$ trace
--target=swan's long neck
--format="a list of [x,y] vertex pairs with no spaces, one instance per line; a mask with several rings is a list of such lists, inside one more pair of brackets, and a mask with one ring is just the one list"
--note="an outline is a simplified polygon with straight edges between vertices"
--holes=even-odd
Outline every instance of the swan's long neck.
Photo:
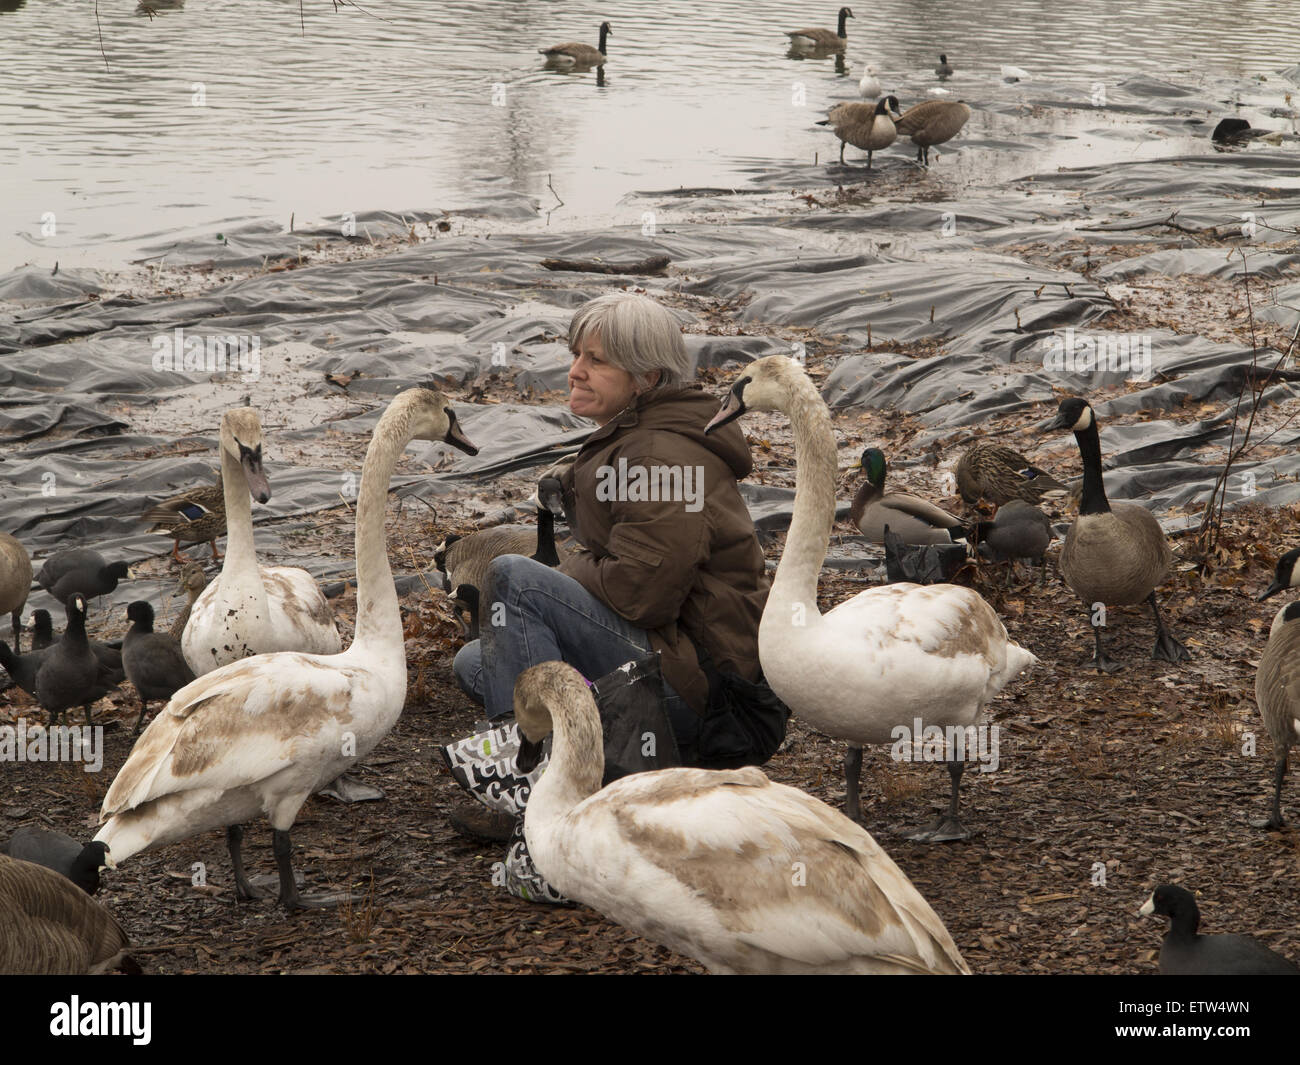
[[604,772],[603,740],[598,714],[593,703],[587,706],[552,707],[553,723],[552,753],[547,768],[529,800],[529,816],[544,819],[560,817],[601,788]]
[[351,649],[403,648],[403,634],[397,597],[387,552],[384,523],[389,482],[397,461],[409,440],[410,413],[407,405],[395,401],[378,423],[365,456],[356,510],[355,549],[357,569],[357,604],[356,633]]
[[227,547],[221,575],[222,581],[239,583],[241,587],[256,588],[255,595],[265,600],[265,591],[258,566],[254,544],[250,497],[243,469],[232,453],[236,445],[230,434],[223,427],[220,450],[223,492],[227,529]]
[[769,609],[788,610],[793,618],[793,604],[802,604],[807,618],[817,617],[817,586],[819,573],[827,551],[836,505],[835,494],[836,448],[828,411],[810,380],[801,375],[791,378],[791,395],[785,412],[791,420],[795,442],[796,470],[796,491],[793,517],[769,597]]
[[1075,435],[1081,454],[1083,466],[1083,481],[1080,502],[1080,515],[1104,514],[1111,510],[1104,489],[1099,432],[1094,418],[1088,428],[1076,432]]

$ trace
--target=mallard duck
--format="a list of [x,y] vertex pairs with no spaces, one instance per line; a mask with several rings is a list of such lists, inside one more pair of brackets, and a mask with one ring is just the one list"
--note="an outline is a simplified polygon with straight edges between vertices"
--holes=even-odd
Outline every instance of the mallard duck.
[[315,654],[336,654],[342,646],[331,608],[311,574],[299,568],[260,566],[255,552],[250,497],[264,503],[269,500],[271,490],[262,463],[262,429],[257,411],[241,406],[224,412],[219,440],[224,497],[221,509],[228,528],[227,554],[220,574],[200,593],[194,603],[180,642],[187,662],[197,676],[248,656],[280,651],[298,651]]
[[207,574],[200,563],[192,561],[184,564],[179,580],[179,591],[187,596],[187,602],[173,623],[168,635],[179,642],[187,625],[195,602],[208,583]]
[[625,927],[698,960],[713,973],[967,974],[969,970],[945,926],[911,882],[866,830],[802,791],[772,782],[756,767],[727,771],[674,768],[626,776],[601,789],[604,757],[600,715],[585,680],[564,662],[547,662],[527,670],[517,680],[513,704],[523,741],[517,760],[521,769],[535,766],[543,737],[554,732],[550,762],[530,794],[523,827],[529,854],[542,877],[567,897],[583,902]]
[[827,119],[817,124],[829,126],[841,142],[839,161],[843,164],[845,144],[850,144],[868,153],[867,168],[870,169],[874,151],[883,149],[893,143],[897,136],[893,120],[898,117],[899,102],[895,96],[882,97],[875,105],[855,102],[845,102],[837,104],[830,109]]
[[843,52],[847,42],[846,19],[854,17],[853,13],[849,7],[840,7],[838,14],[838,27],[836,32],[820,28],[803,29],[798,31],[787,31],[786,35],[790,40],[790,47],[796,51]]
[[1137,913],[1141,916],[1161,915],[1170,917],[1170,928],[1163,940],[1159,958],[1159,973],[1169,975],[1300,975],[1300,967],[1249,937],[1235,934],[1198,935],[1199,911],[1192,892],[1177,885],[1163,885],[1157,888]]
[[472,454],[478,451],[463,435],[444,396],[431,388],[415,387],[398,394],[378,422],[365,456],[356,509],[357,616],[354,642],[344,653],[331,655],[282,652],[245,658],[207,673],[178,691],[145,729],[105,795],[96,841],[108,844],[118,866],[138,852],[225,827],[238,896],[245,899],[258,894],[244,875],[241,853],[242,822],[263,816],[270,821],[280,884],[280,903],[289,908],[331,905],[341,900],[301,897],[292,871],[290,830],[305,799],[367,755],[395,725],[406,697],[407,669],[401,616],[385,543],[384,514],[392,471],[410,439],[446,442]]
[[1045,471],[1031,464],[1023,455],[1005,446],[986,444],[974,444],[961,456],[954,471],[959,492],[966,504],[973,505],[983,499],[999,507],[1014,497],[1036,505],[1042,498],[1066,492],[1065,486]]
[[1065,582],[1088,609],[1095,639],[1095,655],[1089,664],[1102,672],[1113,672],[1123,668],[1104,653],[1100,632],[1105,623],[1105,611],[1096,607],[1150,603],[1158,635],[1152,657],[1174,663],[1190,659],[1190,652],[1170,634],[1161,617],[1154,590],[1166,580],[1172,568],[1172,553],[1162,527],[1148,509],[1136,503],[1109,503],[1103,486],[1100,442],[1095,413],[1085,400],[1072,396],[1061,401],[1057,417],[1044,427],[1044,431],[1071,429],[1081,452],[1084,476],[1079,514],[1069,529],[1060,556],[1060,569]]
[[537,50],[547,58],[547,64],[554,66],[576,66],[587,67],[604,65],[607,61],[607,38],[613,34],[609,21],[601,22],[599,30],[599,44],[597,48],[586,44],[571,42]]
[[780,410],[789,417],[795,437],[796,489],[793,520],[759,626],[759,660],[770,687],[795,714],[826,735],[846,739],[852,745],[846,762],[847,814],[860,817],[859,782],[863,744],[897,743],[899,726],[908,731],[936,726],[944,737],[952,736],[948,765],[951,787],[948,815],[912,838],[925,841],[964,839],[969,835],[957,817],[959,785],[964,763],[954,751],[958,735],[983,720],[985,705],[1011,680],[1038,659],[1011,639],[993,609],[973,590],[955,585],[920,586],[906,583],[868,589],[821,615],[817,603],[817,580],[827,551],[835,509],[836,446],[828,408],[801,365],[784,356],[769,356],[752,363],[735,382],[721,410],[705,429],[706,433],[750,410]]
[[[1288,766],[1289,751],[1300,737],[1300,657],[1300,600],[1288,604],[1278,611],[1271,625],[1268,643],[1258,666],[1255,687],[1257,705],[1273,743],[1275,755],[1274,791],[1272,808],[1269,818],[1250,821],[1257,828],[1284,829],[1285,821],[1281,811],[1280,796]],[[1300,584],[1300,548],[1286,552],[1278,561],[1274,580],[1258,598],[1261,602],[1277,593]]]
[[911,108],[895,121],[898,137],[909,137],[917,148],[917,162],[928,167],[928,152],[931,147],[947,142],[958,134],[972,114],[971,108],[963,102],[932,100],[919,103]]
[[157,522],[149,532],[163,532],[174,539],[172,558],[181,564],[185,561],[179,554],[179,543],[210,543],[213,560],[221,558],[217,550],[216,539],[227,534],[226,510],[222,483],[219,475],[217,483],[192,489],[149,508],[142,515],[140,520]]
[[15,652],[21,652],[22,610],[26,603],[32,582],[33,572],[30,557],[21,543],[8,533],[0,533],[0,616],[10,614]]
[[884,491],[887,468],[885,454],[879,448],[867,448],[861,455],[860,466],[866,476],[852,500],[850,519],[871,543],[884,543],[885,525],[901,538],[902,543],[910,545],[948,544],[966,538],[968,530],[960,519],[925,500],[909,493]]

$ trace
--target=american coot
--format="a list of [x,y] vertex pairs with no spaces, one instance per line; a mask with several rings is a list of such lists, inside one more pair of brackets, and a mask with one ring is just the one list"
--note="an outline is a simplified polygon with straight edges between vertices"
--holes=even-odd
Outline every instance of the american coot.
[[1041,567],[1041,579],[1045,584],[1047,569],[1045,553],[1053,537],[1051,522],[1041,509],[1018,499],[1011,499],[1000,507],[993,522],[976,522],[974,532],[981,555],[994,561],[1012,563],[1007,572],[1008,584],[1012,576],[1015,559],[1035,560]]
[[21,652],[21,613],[27,599],[32,581],[32,569],[30,557],[21,543],[8,533],[0,533],[0,617],[7,613],[11,615],[11,620],[15,652]]
[[141,711],[132,734],[138,734],[147,712],[147,705],[150,700],[168,700],[181,688],[195,679],[195,675],[184,659],[179,643],[169,635],[153,632],[154,612],[152,606],[143,600],[129,604],[127,615],[132,624],[123,641],[122,660],[126,675],[141,697]]
[[0,925],[6,932],[0,939],[0,972],[26,975],[99,973],[113,967],[132,973],[140,973],[140,968],[127,953],[129,942],[125,932],[109,912],[60,874],[41,865],[0,855]]
[[935,69],[935,73],[942,81],[955,74],[955,69],[949,62],[946,54],[939,55],[939,64]]
[[0,848],[0,852],[20,860],[35,863],[54,870],[65,876],[88,894],[94,895],[100,888],[100,870],[112,867],[107,846],[99,841],[83,845],[64,833],[53,830],[23,826],[16,830],[7,844]]
[[68,596],[75,592],[90,598],[113,593],[121,579],[129,578],[129,568],[126,562],[108,563],[102,554],[90,548],[77,548],[59,552],[46,559],[37,577],[38,583],[58,601],[66,602]]
[[[859,785],[863,745],[896,743],[899,725],[910,734],[918,718],[937,728],[977,726],[985,719],[984,706],[1038,658],[1012,640],[992,607],[971,589],[951,584],[921,588],[906,583],[865,590],[822,615],[818,607],[817,584],[835,515],[836,443],[827,405],[801,364],[784,356],[769,356],[751,363],[735,382],[721,410],[704,429],[707,434],[751,410],[781,410],[790,418],[796,443],[796,491],[793,520],[759,626],[759,662],[773,693],[812,728],[852,744],[846,763],[846,812],[855,819],[860,813]],[[928,842],[966,839],[969,835],[956,817],[963,760],[949,761],[950,801],[948,814],[912,838]]]
[[385,542],[384,509],[393,469],[411,438],[445,442],[475,455],[477,449],[464,437],[443,394],[424,386],[400,391],[378,422],[365,456],[356,511],[357,618],[354,643],[338,656],[280,652],[236,661],[204,675],[177,694],[144,731],[105,795],[97,839],[110,845],[117,865],[139,852],[225,826],[239,898],[256,895],[243,870],[240,847],[243,821],[263,816],[270,822],[280,881],[280,902],[287,908],[330,905],[342,900],[302,898],[293,875],[290,830],[307,797],[363,758],[393,729],[405,701],[407,672],[400,612]]
[[1095,412],[1083,398],[1067,397],[1061,401],[1056,418],[1044,430],[1072,430],[1081,454],[1084,478],[1079,514],[1066,535],[1059,562],[1063,580],[1090,611],[1095,641],[1095,654],[1090,663],[1098,672],[1114,672],[1123,667],[1103,653],[1100,618],[1091,604],[1115,606],[1149,603],[1154,614],[1157,637],[1151,658],[1177,663],[1191,658],[1189,651],[1168,632],[1160,613],[1154,590],[1167,580],[1172,568],[1172,553],[1161,525],[1149,510],[1137,503],[1109,503],[1104,490],[1100,441]]
[[50,724],[54,723],[67,708],[83,706],[87,726],[91,724],[91,705],[119,684],[123,675],[109,670],[96,658],[86,637],[85,626],[86,607],[84,595],[75,593],[67,597],[67,627],[62,638],[45,651],[36,679],[36,698],[50,714]]
[[1199,911],[1192,892],[1175,885],[1163,885],[1157,888],[1138,912],[1142,916],[1161,915],[1170,917],[1170,929],[1164,937],[1159,959],[1160,973],[1170,975],[1300,975],[1300,967],[1249,937],[1234,934],[1198,935]]
[[0,641],[0,663],[17,686],[34,697],[36,688],[36,675],[44,656],[44,651],[32,651],[25,655],[17,655],[5,641]]
[[585,680],[567,664],[549,661],[523,672],[515,686],[514,707],[523,743],[518,757],[521,769],[540,754],[540,740],[553,731],[552,760],[530,795],[523,827],[529,853],[541,875],[566,897],[583,902],[626,927],[696,959],[714,973],[969,974],[969,970],[945,925],[912,883],[866,830],[810,795],[771,781],[754,766],[728,772],[677,767],[626,776],[601,789],[604,761],[600,715]]
[[[124,676],[121,658],[121,639],[110,642],[92,640],[88,641],[92,651],[103,669],[119,675],[114,679],[114,683],[120,683]],[[33,639],[33,651],[49,648],[54,642],[54,636],[51,616],[47,610],[35,610],[32,615]]]
[[54,641],[52,622],[52,618],[48,610],[42,609],[34,610],[31,617],[32,637],[31,649],[34,651],[43,649],[51,645]]

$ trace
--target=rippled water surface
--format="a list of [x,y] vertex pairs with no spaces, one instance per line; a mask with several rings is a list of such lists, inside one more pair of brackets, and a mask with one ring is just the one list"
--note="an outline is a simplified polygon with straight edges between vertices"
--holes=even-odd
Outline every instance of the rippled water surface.
[[[535,223],[556,226],[635,221],[636,211],[619,201],[636,189],[731,185],[758,165],[830,157],[833,141],[813,124],[830,102],[852,96],[866,62],[911,102],[936,83],[931,71],[941,50],[959,70],[952,90],[977,103],[982,93],[1031,93],[1035,84],[1087,94],[1138,73],[1181,82],[1207,74],[1267,75],[1300,59],[1300,20],[1294,0],[1244,0],[1234,3],[1112,0],[1067,4],[1051,0],[883,0],[858,5],[844,61],[788,57],[783,30],[834,23],[836,6],[769,2],[624,1],[617,4],[384,0],[336,11],[328,0],[304,0],[305,36],[296,0],[194,1],[147,16],[124,0],[99,0],[99,26],[86,0],[0,0],[0,270],[25,262],[113,264],[150,239],[261,218],[301,224],[372,209],[463,208],[513,191],[555,210]],[[600,20],[614,25],[605,72],[547,72],[537,48],[569,39],[595,44]],[[1008,87],[998,76],[1003,63],[1031,71],[1031,85]]]

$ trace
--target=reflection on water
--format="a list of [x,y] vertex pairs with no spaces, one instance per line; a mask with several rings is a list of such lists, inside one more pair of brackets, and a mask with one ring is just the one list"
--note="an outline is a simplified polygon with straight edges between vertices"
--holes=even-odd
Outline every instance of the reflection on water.
[[[115,262],[124,251],[109,242],[250,218],[334,220],[350,210],[461,207],[507,189],[550,203],[549,180],[567,204],[551,224],[639,223],[640,207],[619,205],[632,189],[730,185],[757,160],[786,162],[833,158],[834,143],[814,125],[831,102],[857,96],[857,80],[869,62],[907,107],[937,85],[933,70],[942,51],[958,72],[945,86],[977,108],[966,136],[1018,138],[1027,131],[994,106],[1043,87],[1088,97],[1137,73],[1192,85],[1204,74],[1267,75],[1300,55],[1300,27],[1292,0],[1254,0],[1250,3],[1108,0],[1062,6],[1054,0],[880,0],[848,22],[845,53],[789,57],[787,32],[802,22],[834,27],[834,3],[818,19],[774,0],[624,2],[615,18],[603,3],[392,0],[367,11],[304,0],[305,36],[297,0],[244,0],[184,6],[179,0],[99,7],[78,0],[0,1],[0,66],[21,89],[0,97],[0,158],[6,193],[0,206],[0,270],[24,261]],[[554,41],[595,42],[606,14],[616,26],[605,68],[548,69],[538,51]],[[1030,72],[1029,83],[1007,85],[999,70],[1009,64]],[[1274,77],[1260,97],[1282,92]],[[1237,114],[1227,97],[1210,103]]]

